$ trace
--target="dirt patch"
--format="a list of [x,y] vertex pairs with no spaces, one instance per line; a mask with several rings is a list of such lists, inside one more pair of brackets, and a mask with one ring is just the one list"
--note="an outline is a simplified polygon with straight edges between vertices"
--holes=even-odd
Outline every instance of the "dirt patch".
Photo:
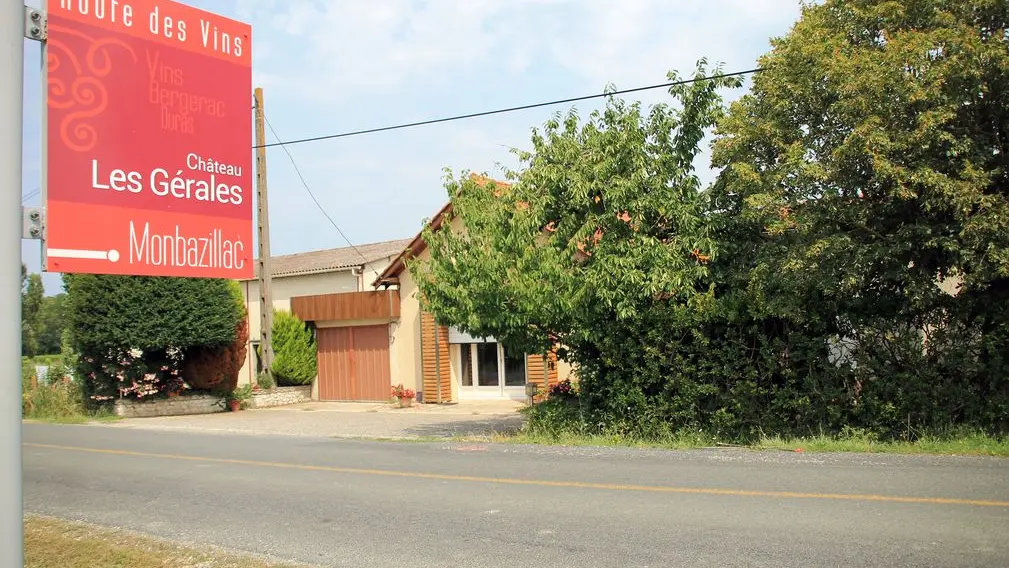
[[118,529],[107,528],[48,517],[26,515],[24,527],[25,535],[25,568],[293,568],[307,565],[281,562],[210,548],[195,548]]

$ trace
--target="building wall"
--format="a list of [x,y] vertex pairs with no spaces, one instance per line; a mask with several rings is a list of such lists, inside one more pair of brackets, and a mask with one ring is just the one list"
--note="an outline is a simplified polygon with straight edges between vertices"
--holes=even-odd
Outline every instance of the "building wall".
[[[391,342],[390,347],[391,380],[393,385],[401,384],[405,387],[416,391],[421,389],[422,382],[421,365],[420,303],[417,296],[418,292],[417,286],[408,271],[404,270],[400,277],[399,291],[401,304],[399,320],[392,323],[390,327]],[[421,259],[428,255],[426,251],[421,254]]]
[[[273,310],[290,310],[290,299],[294,297],[346,292],[354,292],[372,289],[370,283],[388,264],[393,258],[387,258],[365,266],[361,275],[351,268],[330,272],[303,275],[283,276],[272,279]],[[239,374],[239,385],[251,382],[256,376],[257,359],[255,346],[260,341],[260,310],[258,281],[253,280],[240,282],[244,299],[249,316],[249,335],[250,341],[245,363]]]
[[[391,378],[393,385],[402,383],[404,387],[416,390],[422,390],[423,380],[422,376],[420,308],[417,285],[407,269],[399,275],[399,287],[401,303],[401,318],[391,324],[390,337]],[[450,358],[446,363],[449,367],[452,400],[459,401],[459,368],[460,349],[458,345],[449,345]],[[570,363],[558,360],[557,365],[558,380],[570,379],[573,383],[578,379]],[[463,230],[461,218],[452,219],[451,226],[453,231]],[[431,257],[426,248],[417,258],[423,262]],[[427,394],[424,402],[429,402]]]
[[559,381],[570,380],[572,383],[577,382],[577,376],[572,365],[568,362],[560,359],[558,359],[556,363],[557,367]]

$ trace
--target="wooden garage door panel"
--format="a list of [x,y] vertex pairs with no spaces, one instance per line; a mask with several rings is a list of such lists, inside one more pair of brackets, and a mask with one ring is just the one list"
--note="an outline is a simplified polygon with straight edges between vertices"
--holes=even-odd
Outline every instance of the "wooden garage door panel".
[[388,326],[363,326],[353,328],[353,356],[356,378],[356,385],[359,389],[358,396],[361,400],[387,400],[390,396],[390,372]]
[[321,400],[352,400],[352,375],[350,353],[350,334],[348,328],[320,328],[317,333],[319,389],[319,396]]
[[340,400],[383,401],[388,399],[390,394],[390,376],[388,326],[384,325],[373,326],[322,328],[317,331],[319,387],[319,400]]

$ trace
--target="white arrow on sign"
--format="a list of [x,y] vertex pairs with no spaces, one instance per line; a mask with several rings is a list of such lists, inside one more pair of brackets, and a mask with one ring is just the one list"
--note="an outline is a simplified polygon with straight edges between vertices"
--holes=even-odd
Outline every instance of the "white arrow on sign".
[[47,249],[47,256],[51,257],[60,258],[88,259],[101,260],[108,260],[114,263],[120,259],[120,254],[115,248],[107,251],[103,250],[56,249]]

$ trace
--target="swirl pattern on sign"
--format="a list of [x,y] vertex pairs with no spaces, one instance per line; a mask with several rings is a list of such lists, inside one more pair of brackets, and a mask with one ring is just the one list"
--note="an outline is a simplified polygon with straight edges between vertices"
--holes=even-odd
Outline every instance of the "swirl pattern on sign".
[[[51,109],[70,110],[62,118],[59,125],[60,138],[68,148],[80,152],[91,150],[98,142],[98,131],[89,120],[102,114],[108,106],[108,92],[102,79],[108,76],[113,68],[114,58],[109,49],[115,46],[125,51],[135,65],[139,59],[131,46],[118,39],[112,38],[97,39],[78,30],[50,24],[47,45],[47,71],[48,105]],[[86,45],[86,51],[79,49]]]

